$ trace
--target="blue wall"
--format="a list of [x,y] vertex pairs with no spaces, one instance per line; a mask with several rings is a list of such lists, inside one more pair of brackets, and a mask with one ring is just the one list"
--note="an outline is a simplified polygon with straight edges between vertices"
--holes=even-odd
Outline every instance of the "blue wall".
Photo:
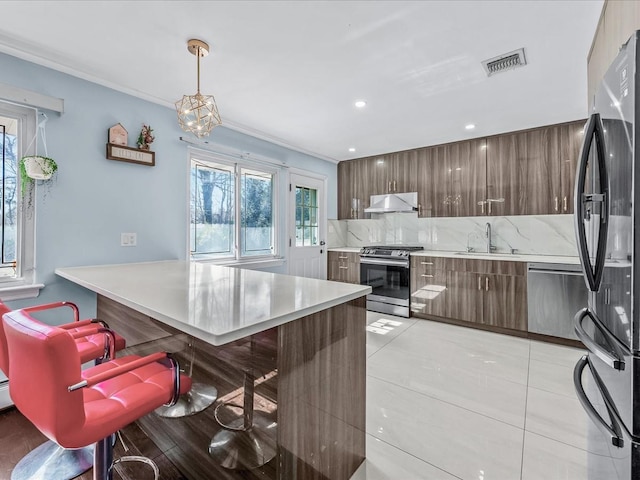
[[[12,308],[58,300],[69,300],[78,303],[83,316],[95,316],[95,295],[53,274],[56,267],[187,258],[188,145],[178,139],[185,135],[177,125],[176,111],[96,84],[0,53],[0,82],[65,100],[65,114],[59,115],[48,111],[47,138],[48,154],[58,162],[59,170],[50,187],[38,187],[36,207],[36,281],[46,285],[37,299],[8,302]],[[328,218],[336,218],[336,165],[223,127],[217,127],[210,136],[208,141],[281,161],[290,166],[322,174],[328,176]],[[152,125],[156,139],[151,148],[156,152],[156,166],[152,167],[107,160],[104,154],[108,128],[119,122],[129,131],[129,146],[133,146],[143,123]],[[120,232],[136,232],[138,247],[120,247]]]

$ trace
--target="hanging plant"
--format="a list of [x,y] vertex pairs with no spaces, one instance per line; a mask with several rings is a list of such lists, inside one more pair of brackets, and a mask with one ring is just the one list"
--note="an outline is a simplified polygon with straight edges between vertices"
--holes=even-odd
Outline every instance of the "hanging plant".
[[19,165],[22,195],[24,195],[34,180],[49,180],[58,169],[57,163],[51,158],[43,156],[26,156],[21,158]]

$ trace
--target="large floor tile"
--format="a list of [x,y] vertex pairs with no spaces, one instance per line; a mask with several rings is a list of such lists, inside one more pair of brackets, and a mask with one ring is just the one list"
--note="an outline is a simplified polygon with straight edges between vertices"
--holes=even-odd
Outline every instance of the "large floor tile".
[[525,432],[522,480],[577,480],[598,479],[607,480],[617,478],[611,459],[589,453],[583,450],[529,432]]
[[416,329],[412,331],[413,335],[443,340],[449,342],[458,344],[467,347],[476,348],[482,345],[486,350],[497,351],[509,355],[528,358],[530,341],[527,339],[471,328],[467,328],[435,321],[423,320],[419,320],[416,324]]
[[599,441],[588,440],[589,431],[597,431],[597,428],[587,415],[577,398],[529,387],[528,392],[525,429],[530,432],[538,434],[565,444],[601,455],[606,454],[608,450],[608,445],[604,440]]
[[581,356],[586,354],[586,350],[543,342],[535,341],[531,341],[531,359],[554,364],[562,365],[573,368]]
[[412,318],[403,318],[375,312],[367,312],[367,357],[371,356],[403,332],[416,323],[416,320]]
[[575,391],[573,381],[573,366],[570,367],[562,364],[555,364],[531,359],[529,367],[529,386],[554,393],[560,394],[575,398]]
[[386,345],[384,350],[395,350],[401,352],[411,352],[420,357],[435,359],[444,364],[485,377],[490,376],[525,385],[527,384],[529,356],[514,355],[503,351],[493,342],[485,342],[480,339],[466,344],[451,342],[438,336],[427,334],[418,322]]
[[461,408],[372,377],[368,377],[367,398],[367,433],[449,473],[464,479],[502,480],[520,478],[523,441],[523,430]]
[[527,389],[526,385],[487,375],[481,371],[475,371],[458,367],[457,364],[423,355],[419,352],[411,351],[389,347],[380,351],[368,360],[368,375],[384,380],[417,392],[433,397],[524,429],[525,410]]
[[458,478],[447,473],[372,436],[367,435],[366,459],[350,480],[390,480],[394,479],[403,480],[454,480]]

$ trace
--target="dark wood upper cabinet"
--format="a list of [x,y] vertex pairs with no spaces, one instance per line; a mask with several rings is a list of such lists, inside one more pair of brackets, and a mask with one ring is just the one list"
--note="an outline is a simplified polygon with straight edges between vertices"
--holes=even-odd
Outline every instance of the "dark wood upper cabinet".
[[581,145],[584,120],[482,138],[340,162],[338,166],[338,219],[364,218],[364,209],[369,206],[370,195],[418,191],[418,217],[449,217],[563,214],[573,213],[573,188],[578,155]]
[[549,213],[551,198],[551,169],[545,146],[546,131],[541,129],[491,137],[487,138],[487,184],[486,213],[493,216],[510,215],[532,215]]
[[338,163],[337,170],[337,179],[338,183],[337,200],[338,219],[349,219],[353,218],[352,197],[354,191],[353,187],[353,183],[355,179],[353,169],[354,161],[344,161]]
[[446,161],[444,146],[437,146],[418,149],[416,157],[417,167],[418,217],[446,217],[451,216],[448,199],[450,197],[448,167]]
[[491,137],[487,138],[487,186],[486,211],[488,215],[531,215],[572,213],[573,186],[577,161],[582,139],[583,120],[566,124],[556,125],[525,131]]
[[424,217],[439,217],[472,216],[484,214],[483,201],[485,197],[486,171],[486,143],[484,139],[476,139],[420,149],[417,150],[417,167],[419,216]]
[[573,203],[574,187],[579,153],[584,137],[584,121],[578,121],[567,124],[560,125],[556,128],[558,141],[558,147],[553,150],[552,157],[554,164],[559,165],[560,180],[560,190],[555,189],[553,193],[554,197],[558,196],[558,212],[555,211],[555,199],[554,202],[554,213],[573,214]]
[[370,196],[374,189],[373,180],[376,162],[375,158],[363,158],[361,159],[339,162],[338,167],[338,219],[353,219],[364,218],[364,209],[369,206]]
[[372,173],[370,177],[372,187],[371,191],[371,195],[393,193],[400,193],[416,191],[417,185],[417,160],[416,151],[412,150],[377,156],[373,157],[373,161],[369,167]]
[[443,146],[447,169],[449,194],[447,200],[449,207],[450,216],[474,216],[484,214],[483,202],[486,196],[486,139],[473,140],[448,144]]

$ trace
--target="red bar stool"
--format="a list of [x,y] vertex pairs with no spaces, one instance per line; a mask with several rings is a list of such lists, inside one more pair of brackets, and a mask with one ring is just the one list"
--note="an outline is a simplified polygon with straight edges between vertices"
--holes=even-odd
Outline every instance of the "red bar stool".
[[[12,480],[32,480],[39,475],[43,478],[53,478],[64,480],[73,478],[92,468],[93,450],[93,445],[83,449],[65,450],[54,442],[47,441],[30,452],[22,458],[12,471]],[[126,344],[125,338],[102,329],[107,324],[94,320],[79,320],[79,311],[75,304],[68,302],[57,302],[30,307],[24,311],[34,312],[55,309],[64,307],[72,310],[74,321],[58,327],[68,331],[74,339],[78,353],[83,363],[94,360],[98,364],[112,357],[114,351],[124,349]],[[8,351],[2,321],[0,321],[0,369],[10,380]],[[8,307],[0,301],[0,316],[11,311]]]
[[[143,357],[131,355],[109,361],[82,371],[82,363],[73,334],[68,330],[43,324],[29,316],[23,309],[4,314],[3,319],[10,366],[10,394],[18,410],[45,435],[63,448],[78,449],[97,442],[94,457],[94,480],[112,480],[113,448],[112,435],[120,429],[164,404],[175,402],[180,394],[186,393],[191,385],[190,378],[180,374],[178,363],[167,354],[160,352]],[[47,475],[47,479],[59,478]]]

